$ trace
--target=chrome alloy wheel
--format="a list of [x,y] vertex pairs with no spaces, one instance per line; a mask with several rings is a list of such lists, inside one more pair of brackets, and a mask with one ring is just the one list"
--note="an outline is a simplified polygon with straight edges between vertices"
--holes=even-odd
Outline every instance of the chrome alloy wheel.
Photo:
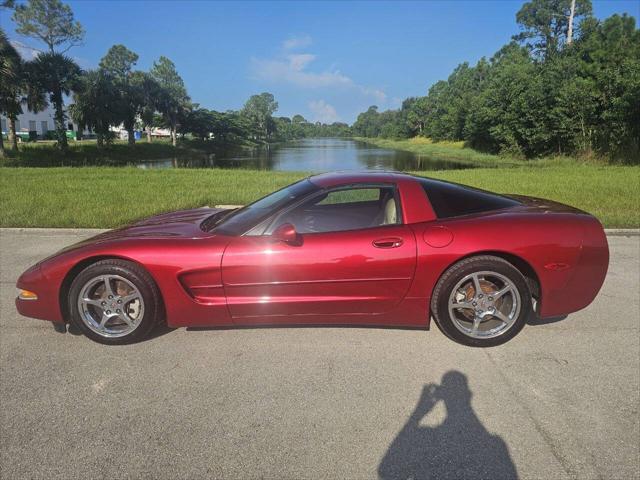
[[100,275],[86,282],[80,291],[77,302],[78,310],[83,323],[94,332],[105,338],[114,338],[126,336],[132,332],[139,326],[144,315],[144,301],[142,295],[136,286],[130,281],[118,275]]
[[520,314],[521,306],[520,294],[514,283],[507,277],[499,273],[491,271],[479,271],[467,275],[460,280],[453,289],[449,299],[448,306],[450,316],[456,328],[469,337],[483,339],[496,337],[506,332],[514,323]]

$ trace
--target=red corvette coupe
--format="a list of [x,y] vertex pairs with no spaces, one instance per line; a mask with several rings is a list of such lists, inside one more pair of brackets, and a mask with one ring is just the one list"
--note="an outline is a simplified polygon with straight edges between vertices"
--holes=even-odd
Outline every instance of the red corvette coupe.
[[276,324],[361,325],[429,328],[431,315],[443,332],[455,341],[472,346],[494,346],[515,337],[533,311],[540,317],[562,316],[586,307],[596,296],[604,280],[608,265],[608,246],[602,226],[595,217],[566,205],[518,195],[503,196],[456,184],[399,173],[381,172],[323,174],[306,178],[240,209],[203,208],[159,215],[70,246],[28,269],[18,280],[17,310],[23,315],[63,323],[71,322],[92,339],[105,344],[120,344],[141,340],[161,321],[171,327]]

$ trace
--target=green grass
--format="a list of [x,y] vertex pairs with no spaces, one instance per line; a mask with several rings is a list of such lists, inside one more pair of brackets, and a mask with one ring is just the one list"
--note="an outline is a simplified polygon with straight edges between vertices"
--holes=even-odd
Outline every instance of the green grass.
[[607,163],[594,158],[583,159],[561,156],[549,157],[527,160],[506,156],[483,153],[469,148],[465,148],[463,142],[434,142],[427,138],[421,137],[399,140],[356,137],[355,139],[381,148],[394,149],[408,151],[417,155],[418,159],[431,160],[447,160],[475,167],[518,167],[534,165],[538,167],[555,166],[566,166],[585,163],[594,165]]
[[[156,213],[180,209],[220,204],[244,204],[303,177],[305,173],[220,169],[185,169],[145,170],[129,167],[87,167],[83,168],[0,168],[0,227],[90,227],[113,228]],[[640,227],[640,167],[584,165],[560,165],[541,168],[532,167],[510,168],[482,168],[421,173],[429,176],[471,185],[499,192],[524,194],[551,199],[580,208],[596,215],[606,227]]]
[[196,140],[180,140],[177,147],[172,146],[169,140],[163,139],[155,139],[150,143],[143,139],[137,141],[135,145],[131,146],[125,141],[116,140],[111,144],[98,149],[95,140],[69,141],[69,150],[65,153],[55,148],[55,142],[47,141],[20,144],[18,152],[7,151],[7,157],[0,159],[0,166],[15,167],[53,167],[76,166],[113,166],[134,165],[142,161],[154,160],[170,158],[196,157],[215,152],[221,149],[252,147],[256,148],[257,144],[240,144],[236,143],[227,145],[211,142],[204,142]]

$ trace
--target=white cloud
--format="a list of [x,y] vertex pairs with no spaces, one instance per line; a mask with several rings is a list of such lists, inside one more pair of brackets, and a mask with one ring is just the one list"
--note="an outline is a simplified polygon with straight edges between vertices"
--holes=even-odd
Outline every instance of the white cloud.
[[350,78],[342,74],[338,70],[332,71],[314,72],[306,70],[309,64],[315,60],[315,55],[311,54],[295,54],[276,59],[252,59],[252,69],[257,78],[275,83],[289,83],[304,88],[336,87],[337,86],[352,86],[353,82]]
[[381,103],[386,101],[386,93],[380,89],[358,84],[345,74],[334,68],[322,71],[314,71],[310,66],[316,59],[316,55],[309,53],[291,53],[268,59],[251,58],[251,65],[253,73],[256,78],[274,83],[287,83],[303,88],[315,89],[320,88],[340,88],[356,90],[363,95],[370,97]]
[[14,40],[10,40],[9,44],[10,43],[16,50],[23,59],[24,60],[32,60],[36,58],[41,52],[40,50],[30,47],[18,41]]
[[282,45],[283,49],[287,50],[291,50],[299,48],[303,48],[309,46],[312,42],[312,38],[306,34],[305,36],[291,37],[284,41]]
[[387,96],[383,90],[374,88],[366,87],[362,87],[362,86],[358,88],[360,88],[363,94],[374,97],[378,102],[385,102],[387,98]]
[[329,124],[340,120],[340,119],[334,107],[323,100],[314,100],[308,103],[310,111],[314,114],[312,119],[315,123],[317,121]]
[[291,54],[286,57],[288,61],[291,68],[296,71],[300,71],[304,69],[307,65],[315,60],[315,55],[311,54]]

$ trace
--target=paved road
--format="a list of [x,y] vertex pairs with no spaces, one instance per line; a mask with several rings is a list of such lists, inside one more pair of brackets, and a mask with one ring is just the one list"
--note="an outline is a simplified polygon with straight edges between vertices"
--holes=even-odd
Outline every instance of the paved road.
[[613,259],[604,289],[591,307],[560,322],[529,326],[508,345],[482,351],[453,344],[438,331],[320,328],[215,330],[202,331],[176,330],[131,347],[104,347],[79,336],[55,333],[49,323],[17,316],[13,304],[15,278],[31,263],[88,233],[1,231],[1,237],[1,391],[1,478],[117,478],[121,477],[174,478],[413,478],[518,475],[523,478],[639,478],[640,276],[640,238],[609,237]]

